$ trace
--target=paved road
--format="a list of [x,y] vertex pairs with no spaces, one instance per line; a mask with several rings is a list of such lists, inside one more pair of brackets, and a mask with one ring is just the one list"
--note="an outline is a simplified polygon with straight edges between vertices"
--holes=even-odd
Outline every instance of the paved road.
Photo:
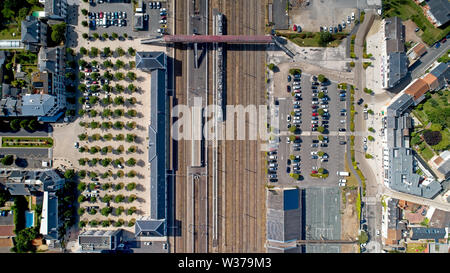
[[[362,137],[355,137],[355,158],[366,179],[366,197],[375,197],[376,202],[369,204],[368,203],[364,204],[363,216],[362,219],[367,219],[369,241],[371,239],[370,248],[367,248],[368,252],[378,252],[381,248],[381,237],[376,235],[376,230],[380,230],[381,226],[381,207],[380,198],[377,198],[378,189],[376,177],[367,162],[364,156],[364,153],[357,152],[357,148],[362,146]],[[356,35],[355,42],[355,53],[358,59],[355,63],[355,83],[356,87],[355,98],[355,102],[362,98],[367,102],[373,102],[375,97],[362,92],[366,85],[365,71],[362,66],[363,46],[367,33],[372,25],[376,15],[374,12],[368,12],[365,17],[366,18],[359,28]],[[365,121],[362,114],[362,108],[355,104],[355,109],[357,113],[355,116],[355,132],[365,132]]]
[[433,63],[442,55],[450,49],[450,41],[448,41],[443,44],[437,49],[435,47],[431,47],[429,48],[427,53],[419,59],[420,64],[414,64],[411,71],[410,71],[412,79],[418,78],[419,77],[424,74],[428,67]]

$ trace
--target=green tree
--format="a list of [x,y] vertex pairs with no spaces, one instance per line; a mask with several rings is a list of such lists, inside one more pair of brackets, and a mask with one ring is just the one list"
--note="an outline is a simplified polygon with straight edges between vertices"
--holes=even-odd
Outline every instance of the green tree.
[[136,164],[136,160],[134,158],[130,158],[130,159],[126,161],[127,165],[130,166],[134,166]]
[[333,40],[331,33],[330,33],[326,31],[324,32],[320,32],[319,37],[319,44],[322,46],[326,46],[329,42]]
[[1,159],[0,162],[4,165],[12,165],[14,161],[14,156],[12,155],[7,155]]
[[120,56],[124,56],[125,55],[125,51],[120,47],[119,46],[116,50],[116,53]]
[[358,236],[358,240],[360,244],[363,244],[367,242],[368,240],[368,236],[366,232],[365,231],[361,231],[360,235]]
[[65,22],[61,22],[63,23],[56,24],[52,26],[51,27],[51,38],[54,43],[59,44],[64,40],[65,37],[66,27],[67,26]]
[[13,119],[9,124],[12,131],[18,131],[20,128],[20,120],[18,119]]
[[66,179],[70,180],[75,177],[75,171],[73,169],[69,169],[65,171],[64,176]]
[[24,119],[20,121],[20,127],[24,129],[27,128],[28,124],[29,121],[26,119]]
[[131,47],[129,47],[128,50],[128,54],[131,56],[135,56],[136,52],[136,50]]
[[136,187],[136,183],[132,182],[133,183],[128,183],[126,187],[127,190],[130,191],[135,189]]
[[320,74],[318,76],[318,80],[319,82],[323,82],[327,81],[327,79],[324,75]]

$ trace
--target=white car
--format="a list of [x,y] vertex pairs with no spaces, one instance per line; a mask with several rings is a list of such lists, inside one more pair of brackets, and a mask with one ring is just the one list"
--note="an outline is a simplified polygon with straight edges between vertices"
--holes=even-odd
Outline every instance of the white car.
[[163,20],[165,19],[161,20],[158,22],[161,24],[166,24],[167,22],[167,20]]
[[167,11],[166,8],[162,8],[161,7],[160,12],[164,12]]
[[291,116],[289,115],[287,115],[287,122],[290,122],[291,120]]
[[347,181],[346,179],[339,179],[339,182],[344,183],[348,182]]
[[340,188],[341,187],[345,187],[347,185],[344,183],[339,183]]
[[311,155],[317,155],[318,152],[316,151],[311,151]]
[[367,138],[365,137],[363,139],[365,145],[367,142]]
[[79,143],[77,142],[75,142],[74,145],[75,148],[79,148]]
[[352,11],[351,20],[355,20],[355,13],[353,12]]

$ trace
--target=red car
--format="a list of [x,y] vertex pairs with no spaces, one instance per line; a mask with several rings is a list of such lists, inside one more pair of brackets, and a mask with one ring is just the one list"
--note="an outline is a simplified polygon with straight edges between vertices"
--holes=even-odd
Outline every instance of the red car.
[[295,25],[293,25],[293,31],[297,31],[297,26]]
[[312,172],[313,174],[317,174],[319,172],[314,170]]
[[318,114],[316,113],[312,113],[312,116],[318,116]]
[[299,89],[294,90],[295,93],[301,93],[301,90]]
[[102,19],[103,17],[103,12],[100,12],[99,14],[99,18]]
[[442,39],[441,43],[445,43],[446,42],[446,38]]

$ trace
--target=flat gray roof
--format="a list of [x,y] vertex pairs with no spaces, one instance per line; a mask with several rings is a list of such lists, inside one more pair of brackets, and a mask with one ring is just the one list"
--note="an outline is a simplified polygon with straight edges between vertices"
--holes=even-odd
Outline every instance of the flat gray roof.
[[301,220],[302,216],[301,205],[301,191],[298,189],[282,189],[280,190],[269,190],[267,193],[267,207],[266,218],[267,240],[281,242],[285,242],[301,239]]

